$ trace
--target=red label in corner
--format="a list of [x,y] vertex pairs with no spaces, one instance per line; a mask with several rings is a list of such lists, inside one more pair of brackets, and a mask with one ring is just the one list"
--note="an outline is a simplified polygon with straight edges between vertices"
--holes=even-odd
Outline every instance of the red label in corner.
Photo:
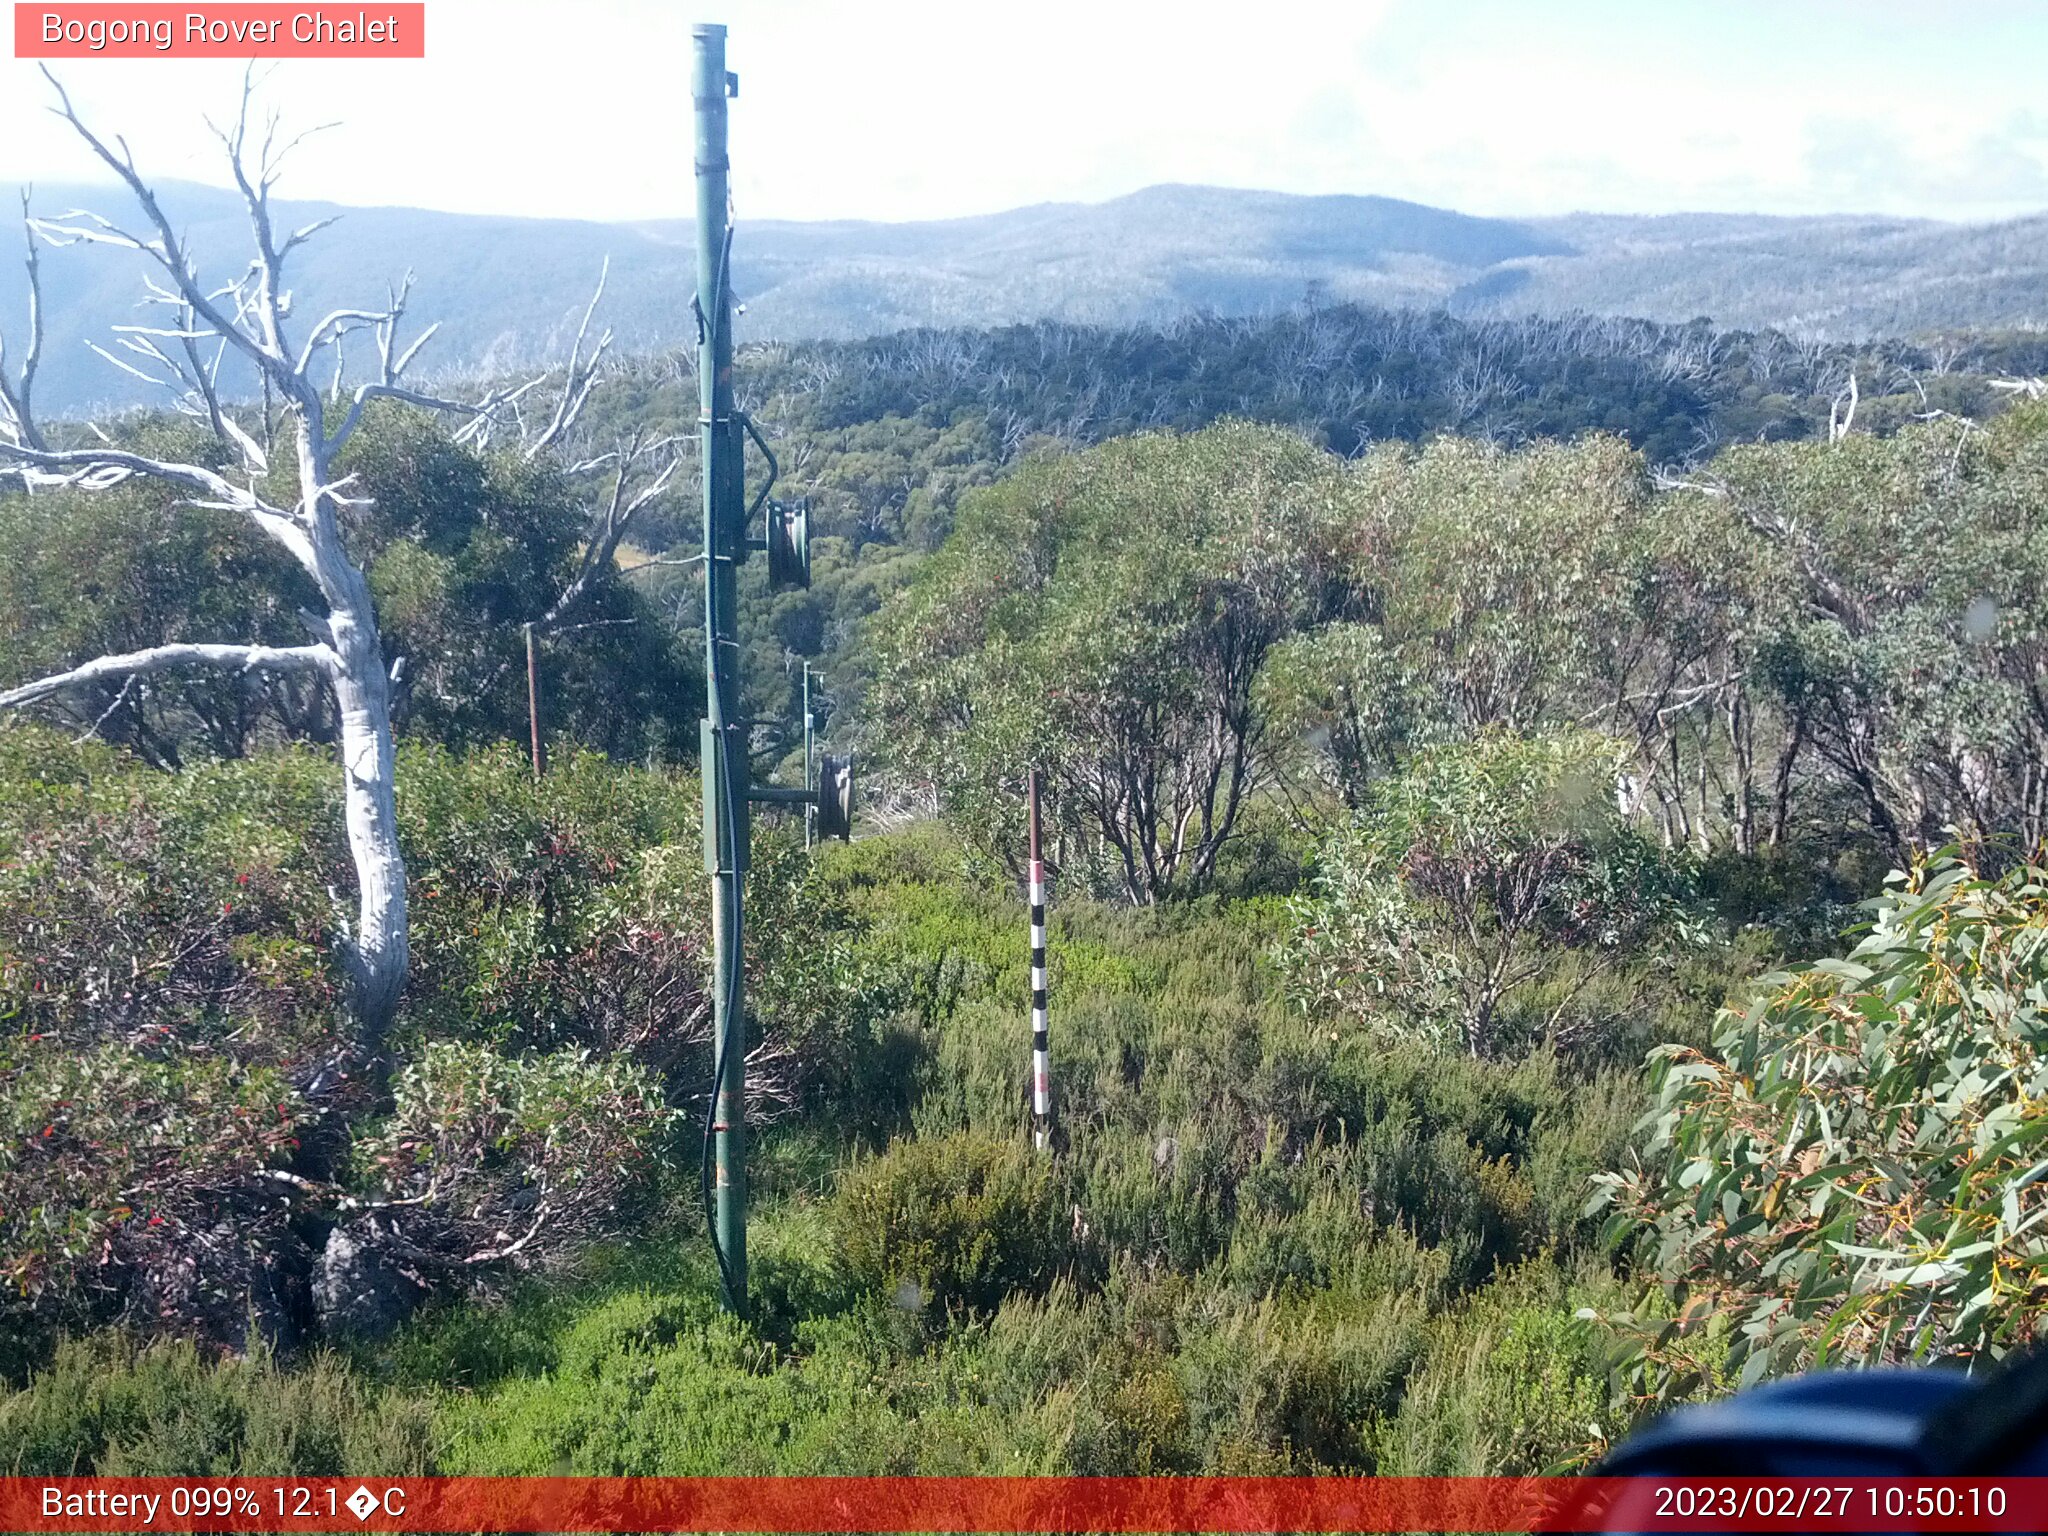
[[424,58],[425,3],[388,3],[352,7],[261,3],[169,4],[28,3],[14,4],[14,51],[16,58]]

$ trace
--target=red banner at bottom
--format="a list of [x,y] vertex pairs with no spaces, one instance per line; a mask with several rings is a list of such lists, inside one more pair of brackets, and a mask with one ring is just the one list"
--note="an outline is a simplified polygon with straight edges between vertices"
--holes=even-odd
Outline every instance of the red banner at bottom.
[[1148,1532],[2011,1531],[2048,1531],[2048,1479],[1280,1478],[1109,1478],[939,1477],[242,1479],[0,1477],[0,1529],[23,1532],[334,1532],[977,1532]]

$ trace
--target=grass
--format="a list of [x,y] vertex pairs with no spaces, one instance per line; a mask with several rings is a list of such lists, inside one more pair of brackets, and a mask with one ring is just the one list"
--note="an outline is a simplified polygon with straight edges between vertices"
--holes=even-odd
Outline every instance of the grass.
[[1289,1012],[1264,958],[1279,920],[1270,900],[1219,901],[1145,912],[1063,902],[1052,923],[1052,1016],[1062,1152],[1048,1167],[1026,1145],[1026,963],[1021,905],[965,881],[938,835],[924,830],[834,851],[827,874],[860,925],[864,958],[897,974],[901,1081],[874,1096],[902,1107],[877,1121],[823,1111],[767,1128],[755,1147],[751,1323],[722,1317],[693,1182],[676,1189],[631,1242],[586,1253],[572,1269],[526,1277],[496,1299],[443,1302],[379,1347],[298,1359],[210,1359],[181,1344],[142,1347],[111,1333],[71,1341],[25,1389],[0,1401],[0,1472],[134,1471],[571,1474],[1254,1471],[1510,1472],[1580,1463],[1616,1432],[1597,1341],[1573,1313],[1611,1299],[1617,1283],[1583,1216],[1588,1177],[1617,1158],[1639,1106],[1635,1071],[1542,1054],[1500,1064],[1388,1047]]

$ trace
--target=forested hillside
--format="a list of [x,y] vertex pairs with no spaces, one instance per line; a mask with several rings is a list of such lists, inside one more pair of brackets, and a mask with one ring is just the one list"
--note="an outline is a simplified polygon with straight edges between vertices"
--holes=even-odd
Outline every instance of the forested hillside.
[[[1641,317],[1672,325],[1711,315],[1720,325],[1837,341],[2043,325],[2041,219],[1966,226],[1894,218],[1582,215],[1525,221],[1482,218],[1379,196],[1304,197],[1229,188],[1161,185],[1101,204],[1048,204],[974,218],[907,224],[743,220],[734,258],[742,340],[857,339],[916,327],[973,328],[1048,320],[1072,325],[1157,326],[1204,316],[1273,317],[1311,300],[1492,318]],[[421,297],[443,321],[435,366],[465,372],[510,369],[552,357],[566,342],[601,267],[610,262],[610,315],[635,352],[650,353],[688,342],[693,252],[687,222],[616,225],[278,201],[277,217],[287,228],[338,217],[339,223],[298,257],[298,303],[317,313],[412,271]],[[71,412],[148,403],[149,390],[87,349],[129,301],[139,270],[126,251],[74,249],[44,268],[50,341],[43,380],[47,408]],[[205,270],[218,280],[238,267],[244,234],[239,196],[217,188],[167,182],[162,199]],[[46,217],[82,207],[117,214],[121,199],[103,186],[51,184],[34,189],[33,210]],[[0,265],[0,315],[22,313],[22,275],[13,261]]]
[[1571,252],[1510,261],[1476,279],[1452,298],[1454,306],[1480,312],[1555,314],[1571,310],[1677,319],[1706,314],[1733,327],[1773,326],[1800,334],[1839,337],[1922,335],[1966,326],[2039,325],[2044,317],[2041,274],[2032,253],[2048,224],[2039,216],[1971,227],[1872,217],[1775,218],[1708,215],[1641,217],[1579,214],[1530,222],[1530,229]]

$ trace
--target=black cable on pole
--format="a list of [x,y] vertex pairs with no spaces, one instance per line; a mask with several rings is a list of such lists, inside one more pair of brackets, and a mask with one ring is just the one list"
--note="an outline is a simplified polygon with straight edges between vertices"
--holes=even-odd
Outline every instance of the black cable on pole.
[[[704,1113],[701,1164],[701,1187],[708,1233],[723,1288],[728,1296],[733,1296],[733,1272],[717,1230],[715,1181],[713,1162],[717,1104],[722,1088],[727,1057],[726,1052],[730,1031],[719,1033],[714,1054],[714,1075]],[[740,967],[735,963],[732,983],[728,985],[726,1001],[728,1020],[737,1001],[735,994]],[[723,823],[729,835],[735,833],[728,796]]]
[[[744,1298],[734,1294],[734,1278],[730,1260],[719,1237],[716,1213],[716,1195],[713,1165],[718,1101],[724,1082],[732,1020],[738,1006],[738,984],[742,969],[742,958],[736,955],[727,981],[722,1015],[728,1022],[726,1030],[716,1032],[713,1078],[705,1106],[700,1167],[701,1187],[708,1233],[724,1291],[736,1306],[744,1307]],[[723,856],[732,858],[737,878],[739,836],[728,775],[719,797]],[[714,287],[712,315],[721,315],[727,287],[733,232],[728,198],[728,218]],[[723,659],[715,642],[708,645],[713,690],[723,690]],[[700,303],[696,305],[702,341],[709,322]],[[717,559],[716,551],[706,550],[707,561]],[[708,461],[700,471],[709,475]]]
[[[733,1032],[732,1020],[739,1005],[738,991],[742,967],[741,957],[736,956],[726,983],[724,1017],[728,1022],[726,1030],[716,1032],[713,1081],[705,1105],[701,1160],[701,1187],[708,1232],[724,1290],[739,1305],[745,1298],[733,1296],[733,1270],[718,1233],[713,1161],[718,1100],[723,1088],[729,1040]],[[729,783],[719,797],[723,851],[737,863],[739,835]],[[722,678],[717,675],[721,665],[713,647],[714,686],[722,685]]]

